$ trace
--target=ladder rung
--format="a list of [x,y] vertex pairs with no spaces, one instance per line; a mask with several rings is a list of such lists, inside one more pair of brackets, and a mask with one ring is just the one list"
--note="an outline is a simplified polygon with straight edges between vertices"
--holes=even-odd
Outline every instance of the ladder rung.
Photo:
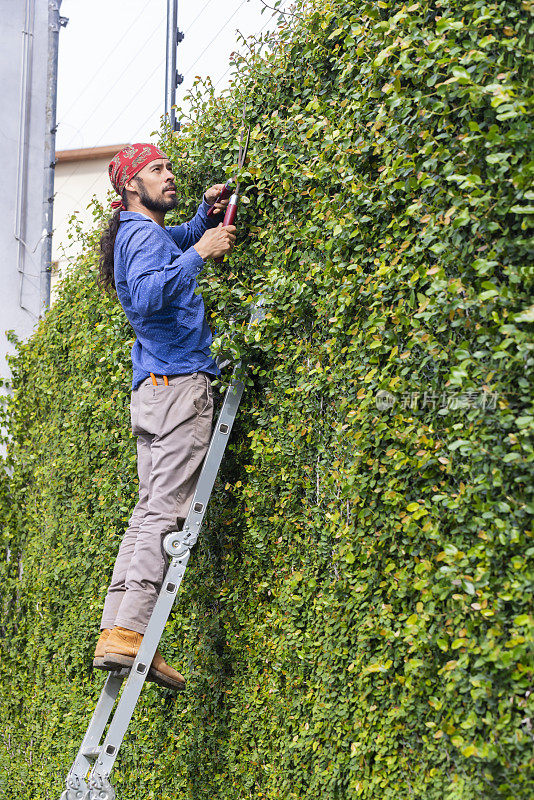
[[110,673],[113,677],[120,678],[125,678],[129,675],[131,667],[118,667],[118,668],[111,670],[110,669]]
[[100,755],[102,751],[102,747],[100,746],[96,746],[98,747],[88,748],[89,749],[83,751],[83,755],[88,759],[97,759],[99,755]]

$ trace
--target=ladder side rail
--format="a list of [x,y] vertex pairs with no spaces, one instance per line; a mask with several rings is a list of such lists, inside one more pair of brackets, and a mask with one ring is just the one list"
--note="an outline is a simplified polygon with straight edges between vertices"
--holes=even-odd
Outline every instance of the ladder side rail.
[[[172,556],[179,554],[184,546],[191,548],[196,543],[201,528],[208,504],[230,434],[233,426],[244,390],[244,383],[237,377],[244,365],[241,361],[233,368],[232,377],[215,428],[188,513],[181,531],[170,534],[165,539],[164,546],[167,553]],[[265,316],[262,297],[253,307],[248,327],[262,320]]]
[[74,800],[85,797],[87,792],[86,777],[94,762],[85,755],[87,751],[97,747],[110,716],[124,679],[125,675],[112,672],[108,676],[95,708],[81,745],[66,780],[67,789],[61,796],[61,800]]

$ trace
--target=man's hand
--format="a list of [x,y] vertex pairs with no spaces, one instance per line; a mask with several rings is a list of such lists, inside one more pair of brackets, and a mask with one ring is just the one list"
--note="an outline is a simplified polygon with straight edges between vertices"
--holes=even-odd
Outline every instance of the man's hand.
[[230,253],[235,243],[235,235],[236,227],[233,225],[223,227],[221,222],[217,227],[206,231],[194,247],[201,257],[205,260],[209,258],[216,258]]
[[218,214],[225,210],[229,202],[229,198],[216,203],[214,202],[224,187],[225,184],[216,184],[207,189],[204,194],[204,198],[207,203],[214,206],[213,214]]

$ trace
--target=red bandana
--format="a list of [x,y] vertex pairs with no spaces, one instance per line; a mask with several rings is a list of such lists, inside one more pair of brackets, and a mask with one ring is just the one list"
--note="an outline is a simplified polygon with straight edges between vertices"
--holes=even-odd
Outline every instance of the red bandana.
[[[109,165],[108,171],[112,185],[116,192],[121,195],[125,185],[131,179],[145,166],[152,161],[162,158],[167,158],[167,155],[158,148],[151,144],[147,143],[135,143],[127,146],[117,153]],[[121,200],[112,202],[111,206],[114,209],[126,210]]]

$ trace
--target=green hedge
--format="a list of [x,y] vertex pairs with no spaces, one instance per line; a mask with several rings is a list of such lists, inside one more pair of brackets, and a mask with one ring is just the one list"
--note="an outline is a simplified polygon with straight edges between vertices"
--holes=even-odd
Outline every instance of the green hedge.
[[[188,676],[188,692],[175,698],[151,686],[145,688],[113,777],[121,800],[363,798],[367,800],[516,800],[533,796],[532,741],[532,439],[532,274],[528,266],[532,211],[532,2],[326,2],[285,13],[272,46],[251,45],[227,98],[196,94],[193,116],[178,141],[162,139],[178,168],[182,215],[193,212],[203,187],[232,173],[242,104],[253,127],[238,245],[229,263],[203,271],[202,290],[219,335],[216,350],[250,358],[250,383],[210,510],[164,638],[163,653]],[[2,608],[0,786],[6,798],[40,800],[58,797],[104,677],[89,668],[103,601],[117,547],[136,494],[134,442],[127,429],[131,334],[119,305],[96,288],[94,251],[104,212],[95,205],[95,225],[52,310],[13,361],[14,394],[6,413],[11,438],[2,487]],[[257,292],[264,296],[268,315],[258,329],[246,332],[249,305]]]

